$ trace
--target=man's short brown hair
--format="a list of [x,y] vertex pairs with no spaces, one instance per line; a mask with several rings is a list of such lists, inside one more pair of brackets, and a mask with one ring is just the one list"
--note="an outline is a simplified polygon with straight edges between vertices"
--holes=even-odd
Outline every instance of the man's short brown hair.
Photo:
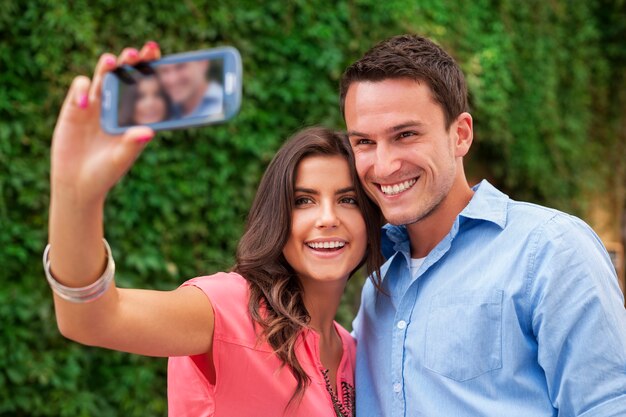
[[372,48],[360,59],[348,67],[343,74],[340,84],[340,105],[341,111],[345,118],[345,102],[347,91],[352,83],[364,81],[375,82],[387,79],[407,78],[426,83],[430,88],[434,99],[443,109],[447,129],[458,115],[468,110],[467,89],[463,73],[453,58],[439,46],[427,38],[415,35],[399,35],[380,42]]

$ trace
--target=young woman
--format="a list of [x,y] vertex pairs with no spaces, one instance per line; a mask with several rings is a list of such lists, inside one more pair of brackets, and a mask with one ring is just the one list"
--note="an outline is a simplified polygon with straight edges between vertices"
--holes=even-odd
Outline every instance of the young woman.
[[108,136],[99,127],[100,88],[104,74],[117,66],[159,57],[158,45],[149,42],[141,51],[126,48],[119,58],[108,54],[101,56],[93,80],[79,76],[73,82],[56,125],[52,146],[50,229],[49,244],[44,255],[47,278],[53,289],[58,326],[64,336],[85,344],[153,356],[169,356],[169,416],[354,416],[353,371],[355,340],[333,320],[349,276],[365,261],[372,272],[378,264],[380,215],[359,186],[348,146],[341,135],[322,128],[311,128],[298,133],[279,150],[260,183],[236,257],[233,272],[192,279],[174,291],[167,292],[117,288],[114,284],[114,264],[109,246],[103,239],[103,207],[107,193],[129,168],[154,133],[147,127],[134,127],[121,137]]
[[140,124],[148,124],[160,122],[169,119],[171,103],[155,73],[154,75],[141,76],[133,85],[125,85],[121,93],[120,107],[119,111],[118,120],[120,126],[128,126]]

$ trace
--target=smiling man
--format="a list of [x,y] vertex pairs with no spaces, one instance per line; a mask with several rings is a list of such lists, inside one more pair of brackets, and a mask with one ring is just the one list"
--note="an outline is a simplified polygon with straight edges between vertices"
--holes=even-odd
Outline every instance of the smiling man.
[[466,85],[458,65],[444,50],[426,38],[407,35],[392,38],[375,46],[345,71],[341,84],[341,103],[360,180],[389,223],[383,230],[383,246],[387,260],[382,269],[382,291],[377,291],[369,280],[363,291],[361,307],[353,326],[358,342],[357,367],[357,416],[369,416],[522,416],[626,416],[626,312],[612,264],[598,237],[582,220],[555,210],[513,200],[485,181],[471,188],[466,180],[463,161],[473,141],[472,117],[468,112]]
[[175,119],[202,117],[223,113],[223,100],[224,94],[222,84],[209,78],[210,61],[205,61],[195,61],[170,64],[163,64],[156,67],[156,71],[160,82],[173,105],[172,112]]

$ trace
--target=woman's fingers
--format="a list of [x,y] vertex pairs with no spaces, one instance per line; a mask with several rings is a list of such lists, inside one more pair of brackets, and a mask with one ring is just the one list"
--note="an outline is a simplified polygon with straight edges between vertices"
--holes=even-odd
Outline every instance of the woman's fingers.
[[152,140],[155,134],[154,130],[146,126],[137,126],[128,129],[123,136],[122,141],[131,144],[145,144]]
[[116,68],[117,64],[117,59],[115,55],[108,53],[104,53],[100,58],[96,67],[94,74],[93,80],[89,94],[89,100],[90,104],[99,102],[101,96],[101,92],[103,80],[106,73]]
[[103,81],[106,73],[115,69],[116,67],[126,65],[135,65],[142,61],[151,61],[160,58],[160,48],[156,42],[151,41],[146,43],[140,51],[135,48],[129,47],[124,49],[118,58],[114,54],[107,53],[102,55],[99,60],[95,70],[92,84],[88,97],[89,103],[96,103],[100,100]]
[[82,109],[86,109],[88,106],[88,96],[91,83],[88,77],[84,76],[77,76],[73,81],[70,91],[71,95],[72,104]]
[[114,163],[122,173],[128,171],[146,145],[153,139],[155,132],[150,128],[143,126],[137,126],[126,131],[120,141],[117,142],[112,155]]
[[87,76],[78,76],[74,78],[69,89],[62,107],[60,118],[66,118],[72,115],[78,110],[83,110],[87,108],[89,104],[89,93],[91,81]]
[[161,53],[159,45],[153,41],[149,41],[143,46],[139,53],[141,61],[150,61],[159,59],[161,57]]
[[129,47],[124,49],[118,58],[117,63],[118,66],[127,65],[131,66],[137,64],[141,60],[139,52],[136,48]]

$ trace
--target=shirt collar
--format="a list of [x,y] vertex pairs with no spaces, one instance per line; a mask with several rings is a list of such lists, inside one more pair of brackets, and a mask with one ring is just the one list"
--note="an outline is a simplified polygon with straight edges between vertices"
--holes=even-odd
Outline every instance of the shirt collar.
[[[493,223],[502,229],[506,226],[507,209],[509,197],[497,189],[486,180],[483,180],[471,189],[475,192],[469,203],[462,211],[458,217],[462,219],[471,219]],[[388,259],[396,252],[400,251],[405,252],[409,252],[410,246],[409,238],[406,226],[395,226],[387,223],[383,228],[381,244],[383,255]]]
[[173,105],[172,108],[173,113],[176,118],[186,118],[195,117],[198,113],[202,114],[205,110],[205,107],[212,104],[217,104],[221,102],[223,96],[223,92],[221,87],[218,83],[214,82],[210,82],[205,90],[201,101],[192,112],[186,115],[182,115],[182,104],[177,104]]

